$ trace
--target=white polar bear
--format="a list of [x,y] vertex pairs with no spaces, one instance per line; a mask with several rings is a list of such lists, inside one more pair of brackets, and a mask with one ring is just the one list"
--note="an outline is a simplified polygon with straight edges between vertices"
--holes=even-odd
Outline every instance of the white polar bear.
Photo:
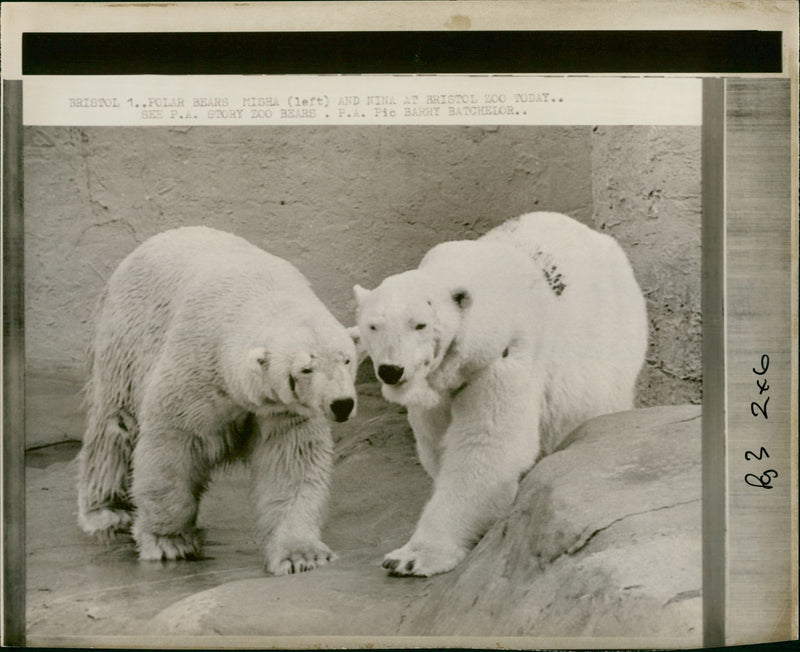
[[201,542],[195,524],[199,500],[215,465],[242,459],[251,462],[257,526],[264,542],[265,570],[275,575],[308,570],[332,560],[331,551],[319,538],[327,498],[333,446],[327,420],[344,421],[355,414],[356,351],[351,337],[314,294],[305,278],[293,266],[234,235],[202,227],[187,227],[164,232],[149,239],[126,258],[112,275],[99,302],[96,328],[91,346],[92,374],[87,388],[88,424],[79,458],[79,523],[86,532],[107,539],[131,526],[141,560],[175,559],[200,556]]
[[524,215],[500,226],[475,241],[446,242],[431,249],[416,269],[387,278],[372,292],[355,285],[358,317],[353,333],[372,360],[386,399],[407,406],[421,463],[434,480],[434,491],[409,542],[386,556],[382,565],[393,574],[426,576],[451,570],[513,502],[520,478],[542,455],[552,452],[571,430],[593,416],[632,408],[635,383],[648,345],[645,301],[624,252],[614,240],[564,215],[543,212]]

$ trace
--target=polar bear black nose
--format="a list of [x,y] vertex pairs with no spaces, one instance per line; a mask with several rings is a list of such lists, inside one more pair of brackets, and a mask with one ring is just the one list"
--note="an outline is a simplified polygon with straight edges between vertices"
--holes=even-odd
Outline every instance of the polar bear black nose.
[[350,398],[339,399],[332,402],[330,407],[337,421],[342,422],[346,420],[352,411],[354,406],[354,400]]
[[392,365],[380,365],[378,369],[378,376],[385,384],[393,385],[399,382],[402,376],[404,371],[403,367]]

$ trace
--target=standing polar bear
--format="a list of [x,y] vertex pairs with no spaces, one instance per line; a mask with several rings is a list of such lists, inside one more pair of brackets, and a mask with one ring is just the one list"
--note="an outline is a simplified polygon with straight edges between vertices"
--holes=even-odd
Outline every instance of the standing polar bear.
[[326,503],[333,448],[328,421],[345,421],[355,413],[355,347],[345,328],[329,313],[294,266],[233,235],[202,227],[187,227],[164,232],[146,241],[121,263],[108,282],[98,308],[98,318],[91,346],[92,374],[87,388],[88,424],[79,458],[79,524],[86,532],[107,539],[131,526],[141,560],[178,559],[200,555],[201,541],[195,525],[199,501],[214,466],[237,459],[250,461],[257,526],[264,543],[265,571],[276,574],[306,571],[332,560],[331,551],[319,538]]
[[373,292],[354,286],[358,316],[354,333],[372,361],[386,399],[407,406],[421,464],[434,480],[434,490],[408,543],[385,556],[383,564],[392,574],[426,576],[451,570],[513,502],[520,478],[542,455],[552,452],[571,430],[593,416],[632,408],[635,383],[644,359],[647,342],[646,304],[625,254],[614,240],[558,213],[525,214],[496,228],[477,240],[442,243],[428,252],[417,269],[386,278]]

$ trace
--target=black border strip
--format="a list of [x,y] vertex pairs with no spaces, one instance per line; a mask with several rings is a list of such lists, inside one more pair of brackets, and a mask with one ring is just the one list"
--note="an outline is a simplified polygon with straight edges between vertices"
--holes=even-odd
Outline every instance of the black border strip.
[[2,191],[3,222],[2,226],[3,312],[3,404],[2,469],[3,579],[3,621],[2,646],[21,646],[25,644],[26,623],[25,472],[24,389],[25,369],[24,324],[24,230],[22,84],[21,80],[3,80],[2,133],[3,184]]
[[588,73],[718,73],[782,73],[782,33],[778,31],[735,30],[643,31],[522,31],[268,32],[166,32],[76,33],[30,32],[22,34],[22,70],[24,75],[227,74],[343,74]]

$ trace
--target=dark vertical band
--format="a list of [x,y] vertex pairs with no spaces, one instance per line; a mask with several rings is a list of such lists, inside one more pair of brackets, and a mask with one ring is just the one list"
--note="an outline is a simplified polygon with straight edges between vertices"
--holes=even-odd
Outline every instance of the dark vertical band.
[[23,646],[25,641],[25,492],[24,475],[24,336],[23,181],[22,82],[5,80],[3,84],[3,236],[2,240],[3,256],[3,476],[3,601],[4,623],[2,642],[4,646]]
[[703,381],[702,440],[702,542],[704,647],[725,646],[726,580],[726,538],[727,496],[726,483],[725,344],[724,314],[725,248],[725,79],[703,79],[702,138],[702,260],[701,273],[703,329],[702,357]]

